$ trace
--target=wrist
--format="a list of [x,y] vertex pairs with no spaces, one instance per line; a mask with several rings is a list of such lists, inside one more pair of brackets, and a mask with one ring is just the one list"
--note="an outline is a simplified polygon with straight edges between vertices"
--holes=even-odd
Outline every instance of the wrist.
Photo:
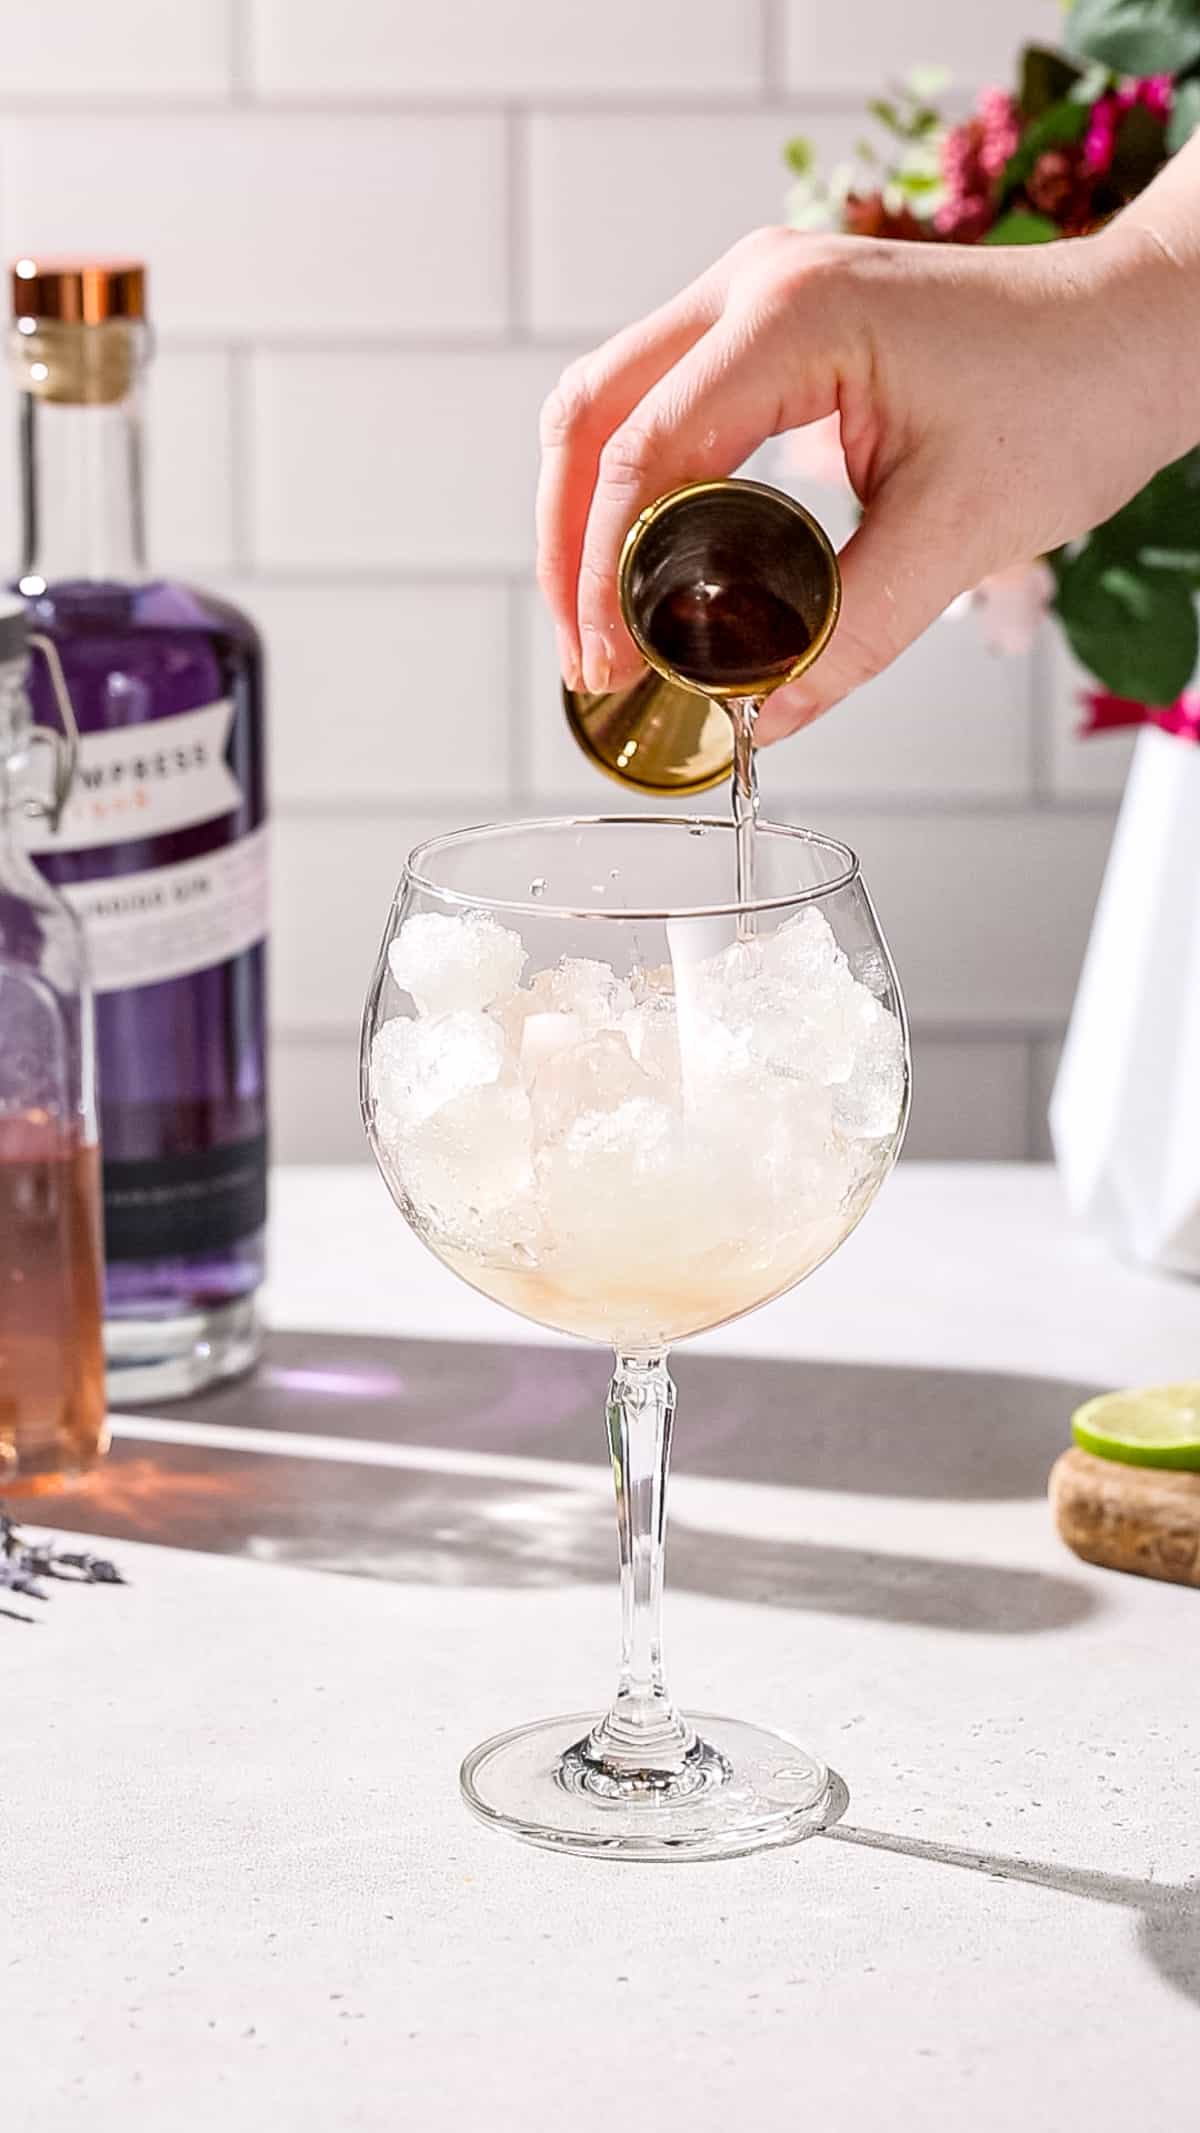
[[1173,228],[1148,199],[1136,202],[1102,232],[1080,242],[1080,252],[1086,255],[1085,292],[1096,340],[1117,391],[1122,417],[1144,442],[1151,473],[1200,443],[1200,229]]

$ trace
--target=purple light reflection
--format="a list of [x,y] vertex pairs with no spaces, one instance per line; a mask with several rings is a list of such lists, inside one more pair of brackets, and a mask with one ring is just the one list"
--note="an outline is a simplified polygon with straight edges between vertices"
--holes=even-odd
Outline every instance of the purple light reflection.
[[261,1371],[261,1377],[268,1383],[285,1391],[321,1395],[336,1398],[394,1398],[406,1392],[406,1380],[399,1372],[374,1369],[332,1369],[290,1368],[268,1365]]

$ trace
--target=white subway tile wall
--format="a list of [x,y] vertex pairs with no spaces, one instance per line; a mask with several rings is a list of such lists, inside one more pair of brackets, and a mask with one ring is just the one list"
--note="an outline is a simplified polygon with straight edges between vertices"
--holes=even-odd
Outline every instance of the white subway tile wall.
[[163,333],[283,339],[300,333],[338,339],[407,334],[493,337],[505,327],[507,218],[505,128],[502,116],[321,116],[239,113],[9,119],[4,134],[4,218],[29,252],[121,250],[152,262],[155,318]]
[[646,100],[657,96],[754,99],[762,89],[764,20],[753,0],[605,0],[602,16],[562,0],[440,0],[436,7],[399,0],[345,0],[334,10],[323,0],[262,0],[250,9],[253,84],[262,98],[323,102],[377,98],[491,101],[552,96]]
[[1022,40],[1053,45],[1062,41],[1062,0],[1021,0],[1020,7],[1008,9],[980,0],[956,6],[949,0],[906,0],[903,7],[853,5],[830,7],[827,0],[786,0],[786,86],[793,92],[858,90],[867,74],[878,85],[901,79],[914,65],[948,67],[960,85],[974,87],[1008,79],[1014,50]]
[[159,0],[57,0],[53,9],[19,5],[4,10],[1,92],[5,100],[17,97],[94,106],[111,100],[148,101],[167,97],[189,103],[222,102],[228,97],[231,80],[232,14],[227,0],[188,0],[188,5],[165,9]]
[[[562,726],[551,640],[531,580],[537,407],[564,363],[690,278],[743,230],[779,218],[786,190],[781,143],[802,130],[832,159],[860,136],[862,103],[912,63],[947,62],[962,94],[1004,74],[1022,35],[1056,36],[1058,0],[1022,0],[1016,15],[939,0],[853,0],[839,12],[812,0],[609,0],[602,13],[533,0],[201,0],[166,9],[156,0],[61,0],[52,17],[26,7],[8,24],[0,86],[0,225],[8,258],[36,248],[146,254],[160,344],[151,387],[150,514],[156,561],[231,594],[259,618],[270,657],[275,851],[273,1010],[277,1153],[329,1162],[361,1156],[355,1064],[357,1017],[388,900],[412,841],[473,819],[627,803],[581,759]],[[945,622],[853,703],[763,765],[769,806],[856,843],[908,987],[918,1065],[911,1152],[946,1157],[1044,1155],[1044,1106],[1129,752],[1122,737],[1078,740],[1080,674],[1048,631],[1030,659],[992,656],[969,619]],[[0,428],[0,533],[12,553],[16,518],[11,406]],[[844,533],[843,505],[827,498],[826,517]]]
[[[750,228],[779,218],[787,185],[780,154],[792,122],[775,110],[753,114],[536,114],[529,120],[525,178],[530,325],[536,333],[597,336],[656,307],[699,273]],[[830,163],[847,150],[846,123],[816,114],[803,128]]]
[[564,352],[525,346],[472,351],[365,347],[349,343],[330,351],[260,349],[251,356],[245,434],[251,561],[262,570],[321,570],[353,577],[357,569],[453,573],[530,572],[533,554],[532,491],[536,471],[538,409],[564,362]]

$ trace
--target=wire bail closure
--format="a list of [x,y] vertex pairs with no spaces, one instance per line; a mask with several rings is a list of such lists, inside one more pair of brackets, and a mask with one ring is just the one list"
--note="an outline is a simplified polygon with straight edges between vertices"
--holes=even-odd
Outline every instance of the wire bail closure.
[[49,749],[54,760],[50,799],[46,800],[27,794],[24,804],[27,816],[45,818],[52,833],[57,833],[73,783],[77,766],[80,736],[78,725],[57,648],[52,639],[40,632],[30,632],[27,641],[31,649],[40,653],[46,666],[62,730],[34,724],[29,735],[31,749],[36,744]]

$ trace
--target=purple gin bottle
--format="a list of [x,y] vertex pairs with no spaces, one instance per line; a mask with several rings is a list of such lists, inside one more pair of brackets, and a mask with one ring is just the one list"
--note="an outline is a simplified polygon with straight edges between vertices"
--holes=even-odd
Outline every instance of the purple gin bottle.
[[[265,1017],[266,852],[261,651],[253,625],[232,605],[156,575],[144,563],[138,391],[147,350],[143,268],[132,264],[19,260],[13,271],[13,356],[20,398],[24,540],[17,587],[59,652],[80,732],[77,783],[57,833],[36,837],[38,862],[83,919],[96,995],[107,1275],[105,1341],[110,1401],[127,1404],[178,1397],[249,1366],[257,1350],[255,1293],[262,1279],[266,1186]],[[41,681],[35,716],[52,725],[56,713]]]

